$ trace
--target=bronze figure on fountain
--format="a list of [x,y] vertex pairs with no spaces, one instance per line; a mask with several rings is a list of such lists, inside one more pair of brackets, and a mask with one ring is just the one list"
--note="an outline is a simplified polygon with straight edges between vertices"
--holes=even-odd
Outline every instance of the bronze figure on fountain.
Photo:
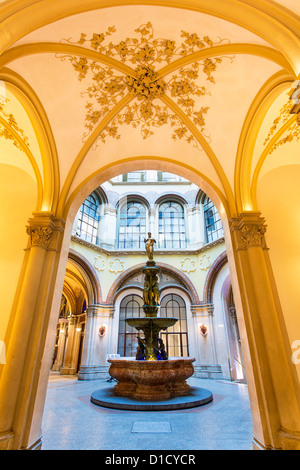
[[144,301],[143,309],[145,313],[145,318],[126,319],[126,321],[130,326],[135,327],[138,331],[142,330],[144,333],[144,338],[139,338],[136,356],[136,360],[167,360],[168,356],[162,340],[159,335],[161,330],[165,330],[176,323],[179,320],[175,318],[162,318],[158,317],[159,305],[159,279],[158,275],[160,270],[154,260],[154,245],[156,242],[152,237],[149,231],[148,238],[144,238],[148,260],[142,270],[145,276],[144,283],[143,301]]

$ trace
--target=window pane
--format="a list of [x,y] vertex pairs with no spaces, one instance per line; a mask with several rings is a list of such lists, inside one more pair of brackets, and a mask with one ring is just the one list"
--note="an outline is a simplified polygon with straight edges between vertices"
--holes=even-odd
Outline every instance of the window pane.
[[87,199],[83,203],[79,211],[78,223],[77,228],[77,234],[82,238],[86,240],[95,244],[97,243],[97,236],[99,224],[99,208],[100,204],[97,198],[90,194]]
[[182,205],[176,202],[171,201],[161,204],[159,210],[159,247],[161,248],[174,249],[185,248],[186,244],[185,230],[184,215],[184,210]]
[[161,299],[160,316],[163,317],[171,317],[179,319],[174,326],[170,327],[166,331],[161,333],[161,337],[165,345],[167,352],[170,357],[186,357],[189,355],[188,350],[187,328],[186,315],[186,306],[184,301],[178,294],[169,294]]
[[135,357],[138,344],[137,341],[137,337],[141,335],[139,334],[135,328],[131,327],[125,322],[125,318],[129,318],[140,317],[145,316],[142,308],[143,302],[142,298],[137,295],[130,295],[123,298],[120,305],[119,326],[118,353],[122,356],[128,356]]
[[120,223],[119,244],[119,248],[132,248],[139,249],[143,247],[143,241],[146,236],[146,208],[140,203],[132,201],[123,206],[120,211]]
[[224,236],[221,220],[219,214],[214,205],[210,199],[206,197],[204,204],[204,216],[207,239],[208,243],[218,239]]

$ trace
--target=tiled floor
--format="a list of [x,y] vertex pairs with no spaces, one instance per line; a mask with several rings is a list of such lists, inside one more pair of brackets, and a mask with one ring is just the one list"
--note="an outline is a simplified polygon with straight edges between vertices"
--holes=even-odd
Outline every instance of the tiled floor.
[[43,421],[43,450],[205,450],[252,450],[252,424],[247,386],[224,381],[217,381],[192,378],[188,381],[192,386],[206,388],[213,392],[214,398],[211,403],[197,408],[159,412],[155,411],[132,411],[114,410],[93,405],[90,401],[90,396],[92,392],[108,385],[106,379],[91,381],[79,381],[73,377],[57,375],[51,375],[49,383]]

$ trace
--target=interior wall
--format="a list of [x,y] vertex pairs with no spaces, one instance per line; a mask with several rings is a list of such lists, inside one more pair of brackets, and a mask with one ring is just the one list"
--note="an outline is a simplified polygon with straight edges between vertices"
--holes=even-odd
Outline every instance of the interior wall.
[[262,176],[258,184],[257,198],[260,211],[266,220],[267,230],[265,234],[271,262],[284,319],[286,325],[291,356],[296,368],[300,382],[300,299],[299,293],[300,281],[300,193],[299,189],[300,173],[300,165],[286,165],[274,169]]
[[27,221],[32,215],[33,208],[36,207],[37,193],[36,183],[32,177],[24,170],[15,166],[7,164],[0,164],[0,205],[1,209],[0,226],[0,256],[1,262],[0,267],[1,289],[1,300],[2,306],[1,311],[0,334],[0,340],[5,342],[11,313],[19,279],[22,280],[20,276],[25,253],[24,250],[27,245],[28,237],[26,230]]

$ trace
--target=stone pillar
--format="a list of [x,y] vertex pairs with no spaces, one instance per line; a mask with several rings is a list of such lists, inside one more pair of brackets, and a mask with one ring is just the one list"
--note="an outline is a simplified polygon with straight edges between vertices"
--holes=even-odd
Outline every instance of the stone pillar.
[[103,216],[100,222],[100,230],[99,239],[101,247],[108,250],[112,250],[116,249],[116,236],[117,214],[117,210],[105,204]]
[[66,338],[66,326],[64,322],[60,322],[60,327],[58,343],[57,347],[57,351],[55,361],[52,368],[53,371],[60,371],[61,368],[63,363],[65,346]]
[[68,325],[68,329],[66,341],[66,347],[65,351],[64,362],[61,368],[61,374],[64,375],[72,375],[75,373],[74,358],[75,335],[76,321],[76,317],[74,316],[70,316],[69,318]]
[[88,306],[86,313],[86,324],[81,364],[78,376],[78,380],[86,380],[93,377],[94,369],[96,368],[96,364],[93,363],[94,356],[95,340],[96,337],[95,328],[97,310],[96,306]]
[[[106,355],[112,351],[109,351],[110,326],[111,306],[109,305],[93,305],[87,308],[86,329],[81,364],[78,376],[79,380],[90,380],[103,377],[107,374],[108,366],[106,363]],[[104,326],[104,331],[99,329]]]
[[232,379],[240,381],[245,379],[244,374],[243,368],[244,370],[243,360],[242,356],[238,331],[238,326],[236,313],[236,309],[234,305],[228,307],[229,316],[228,320],[229,332],[228,330],[229,342],[230,342],[229,347],[231,355],[231,367]]
[[266,231],[264,220],[258,212],[244,212],[238,218],[230,219],[230,227],[237,279],[233,282],[234,298],[240,300],[236,303],[239,327],[246,370],[248,387],[252,409],[254,445],[254,449],[300,449],[300,394],[296,371],[291,359],[292,354],[275,286],[264,235]]
[[[191,308],[194,321],[194,330],[196,349],[196,362],[194,366],[195,372],[195,377],[204,378],[212,378],[214,379],[223,377],[221,367],[217,362],[217,358],[215,340],[213,320],[213,314],[214,308],[212,304],[200,304],[198,305],[193,305]],[[200,329],[203,324],[207,329],[207,334],[202,336]]]
[[204,217],[201,218],[201,207],[199,204],[194,207],[187,208],[187,238],[188,247],[186,248],[196,250],[202,247],[205,243],[206,237],[205,239],[204,221]]
[[[16,300],[14,314],[14,321],[8,345],[6,364],[3,368],[0,385],[0,449],[17,449],[38,448],[41,444],[41,422],[44,397],[38,390],[43,356],[48,328],[54,289],[57,274],[64,229],[64,220],[55,218],[50,212],[33,213],[33,218],[29,220],[27,230],[29,241],[25,255],[22,284],[16,294]],[[40,407],[39,411],[35,414],[35,407]],[[49,370],[51,362],[51,357],[49,357]]]
[[158,237],[158,230],[157,211],[156,207],[151,207],[149,211],[149,230],[146,231],[151,233],[154,238],[156,238]]

